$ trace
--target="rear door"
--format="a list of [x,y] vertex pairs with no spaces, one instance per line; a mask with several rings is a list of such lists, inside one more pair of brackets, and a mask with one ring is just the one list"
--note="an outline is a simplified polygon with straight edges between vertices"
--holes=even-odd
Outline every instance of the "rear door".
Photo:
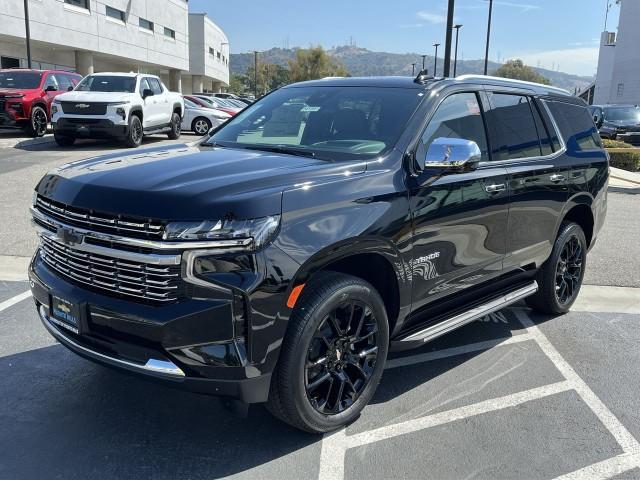
[[153,100],[154,98],[154,107],[156,112],[156,116],[154,119],[154,124],[159,125],[169,124],[172,114],[172,106],[169,105],[168,96],[158,79],[154,77],[149,77],[148,80],[151,87],[154,93]]
[[507,251],[504,264],[505,270],[531,269],[540,266],[550,254],[555,238],[558,222],[568,198],[569,168],[563,161],[563,149],[554,126],[543,103],[527,92],[499,89],[488,89],[487,95],[490,108],[486,114],[492,151],[492,159],[507,169],[510,194],[509,219],[507,233]]
[[449,92],[437,107],[422,135],[416,151],[416,158],[424,158],[431,142],[437,138],[460,138],[476,141],[482,153],[482,161],[476,170],[462,173],[443,174],[426,169],[409,179],[410,202],[414,226],[412,263],[413,283],[412,310],[417,313],[436,300],[490,280],[500,274],[506,249],[505,234],[507,227],[508,204],[507,172],[505,167],[490,161],[489,148],[483,111],[478,92],[464,90]]

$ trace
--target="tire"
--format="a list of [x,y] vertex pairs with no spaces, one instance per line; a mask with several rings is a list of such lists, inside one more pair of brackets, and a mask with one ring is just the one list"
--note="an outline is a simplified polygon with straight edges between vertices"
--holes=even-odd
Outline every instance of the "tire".
[[75,137],[59,135],[54,133],[54,139],[57,144],[62,147],[68,147],[72,146],[75,142],[76,138]]
[[587,247],[584,232],[578,224],[571,222],[563,222],[549,258],[538,271],[536,277],[539,287],[538,292],[526,299],[527,304],[535,310],[545,313],[556,315],[568,312],[578,296],[583,279],[586,266],[586,257]]
[[171,129],[168,134],[168,138],[172,140],[176,140],[180,138],[181,132],[181,117],[177,112],[173,112],[171,119]]
[[34,106],[31,111],[29,122],[26,128],[26,132],[29,136],[34,137],[41,137],[45,135],[47,130],[48,119],[47,114],[45,110],[42,106]]
[[129,121],[128,129],[127,134],[124,139],[125,145],[130,148],[135,148],[141,145],[143,137],[143,130],[142,123],[140,119],[137,115],[131,115]]
[[196,117],[193,121],[190,129],[198,135],[203,136],[211,129],[212,125],[209,119],[202,117]]
[[[334,430],[354,421],[373,396],[383,372],[389,345],[389,329],[385,306],[379,294],[368,282],[353,276],[331,272],[321,272],[305,288],[291,316],[277,366],[273,374],[267,407],[273,415],[295,427],[308,432],[321,433]],[[344,334],[341,338],[337,333],[339,327]],[[329,314],[334,315],[335,323],[329,319]]]

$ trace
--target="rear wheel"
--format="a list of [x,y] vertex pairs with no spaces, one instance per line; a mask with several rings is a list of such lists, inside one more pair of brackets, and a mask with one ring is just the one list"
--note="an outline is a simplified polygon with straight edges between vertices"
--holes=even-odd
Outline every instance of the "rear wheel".
[[32,137],[41,137],[45,135],[47,130],[48,119],[46,112],[44,108],[40,106],[34,106],[31,111],[30,119],[26,129],[28,135]]
[[207,118],[203,117],[197,117],[192,123],[191,127],[192,131],[201,136],[205,135],[211,128],[211,122]]
[[551,256],[539,270],[536,277],[539,287],[538,292],[527,299],[527,304],[538,311],[550,314],[560,314],[568,312],[575,301],[581,287],[585,271],[587,246],[583,230],[578,224],[571,222],[563,222],[553,248]]
[[75,143],[76,138],[75,137],[59,135],[54,133],[54,139],[57,144],[62,147],[66,147],[71,146]]
[[181,134],[181,117],[177,112],[173,112],[171,120],[171,129],[168,134],[168,139],[175,140],[179,138]]
[[309,432],[320,433],[334,430],[355,420],[374,394],[382,374],[387,355],[389,338],[388,324],[385,307],[379,294],[370,284],[359,278],[337,273],[328,272],[319,274],[315,280],[306,287],[292,315],[278,364],[272,380],[268,408],[275,416],[296,427]]
[[127,147],[131,148],[135,148],[141,145],[143,137],[143,130],[142,123],[140,119],[137,115],[131,115],[129,121],[128,131],[125,137],[124,142]]

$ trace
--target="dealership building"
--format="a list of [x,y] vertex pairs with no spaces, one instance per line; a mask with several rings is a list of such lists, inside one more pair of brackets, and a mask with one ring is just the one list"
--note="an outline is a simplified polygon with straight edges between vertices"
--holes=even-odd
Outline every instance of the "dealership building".
[[[187,0],[28,0],[32,63],[33,68],[73,70],[83,75],[104,71],[132,71],[159,75],[171,90],[187,93],[223,91],[229,85],[229,42],[224,32],[204,14],[189,13]],[[0,59],[2,68],[27,68],[24,0],[0,0]]]
[[617,34],[614,32],[604,31],[601,36],[597,73],[591,104],[640,104],[640,41],[640,30],[637,23],[640,19],[640,2],[636,0],[620,0],[620,16]]

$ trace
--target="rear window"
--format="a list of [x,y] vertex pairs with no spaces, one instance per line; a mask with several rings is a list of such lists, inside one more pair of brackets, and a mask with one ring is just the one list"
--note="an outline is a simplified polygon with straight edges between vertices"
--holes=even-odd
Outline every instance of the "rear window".
[[598,149],[602,146],[600,137],[591,115],[586,107],[554,100],[544,100],[554,118],[567,147],[571,151],[580,151]]
[[521,95],[494,93],[489,93],[491,109],[486,114],[489,127],[492,152],[492,160],[506,160],[541,156],[540,141],[532,109],[528,97]]

